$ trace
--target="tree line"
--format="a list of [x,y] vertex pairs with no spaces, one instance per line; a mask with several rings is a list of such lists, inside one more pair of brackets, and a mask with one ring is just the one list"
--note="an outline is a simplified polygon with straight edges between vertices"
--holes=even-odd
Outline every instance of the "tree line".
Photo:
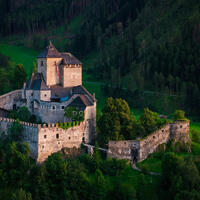
[[1,20],[0,24],[1,28],[0,33],[1,35],[22,34],[30,34],[42,31],[46,31],[49,27],[56,27],[61,24],[69,22],[69,20],[80,13],[84,7],[90,3],[90,0],[72,0],[68,1],[62,0],[54,0],[50,1],[46,0],[45,1],[37,0],[36,1],[30,0],[26,1],[22,0],[0,0],[0,14]]
[[23,65],[22,64],[18,64],[16,65],[12,62],[11,62],[10,58],[1,54],[0,55],[0,95],[4,94],[13,90],[20,89],[23,87],[23,83],[27,80],[27,74],[25,69]]
[[[199,1],[195,0],[190,3],[186,0],[182,0],[177,2],[172,1],[159,1],[155,0],[149,1],[129,1],[98,1],[90,5],[90,9],[87,10],[86,16],[80,32],[74,39],[74,51],[76,55],[83,56],[89,52],[94,51],[98,52],[98,58],[95,67],[89,71],[95,79],[104,80],[111,88],[109,95],[113,95],[113,88],[121,89],[125,87],[131,91],[128,96],[135,92],[148,90],[168,95],[164,100],[162,96],[157,95],[156,98],[165,103],[167,108],[174,106],[169,102],[170,96],[178,96],[176,107],[181,108],[194,115],[199,115],[198,111],[200,108],[200,83],[198,77],[200,73],[199,63],[200,47],[199,49],[200,41],[198,36],[200,32],[198,22],[200,18],[199,9],[200,5]],[[147,95],[142,95],[138,102],[144,98],[148,100]],[[83,48],[77,48],[80,43]],[[100,7],[96,13],[96,6]],[[126,94],[122,98],[128,98]],[[149,106],[152,103],[148,102]],[[132,98],[136,97],[132,95]]]

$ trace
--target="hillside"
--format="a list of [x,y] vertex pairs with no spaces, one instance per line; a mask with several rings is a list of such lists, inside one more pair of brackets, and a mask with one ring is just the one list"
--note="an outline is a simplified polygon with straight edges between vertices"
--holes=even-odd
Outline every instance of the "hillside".
[[[49,39],[53,40],[58,49],[71,52],[82,60],[84,64],[84,80],[104,83],[102,84],[95,84],[91,87],[98,87],[98,91],[104,92],[104,96],[113,96],[125,98],[131,106],[140,108],[149,107],[154,110],[164,113],[168,113],[173,112],[177,108],[186,110],[189,115],[199,116],[200,104],[199,60],[200,31],[199,24],[200,14],[199,10],[200,4],[198,0],[193,0],[191,3],[186,0],[174,1],[142,0],[144,1],[134,0],[114,0],[110,1],[106,0],[88,1],[71,1],[67,5],[61,0],[53,1],[39,5],[35,2],[29,0],[29,4],[21,1],[20,6],[14,7],[12,12],[8,12],[12,19],[13,15],[18,22],[30,12],[33,19],[37,13],[44,8],[44,14],[50,17],[43,20],[43,15],[39,16],[37,22],[40,26],[36,29],[29,31],[28,27],[22,24],[23,35],[16,27],[11,32],[7,31],[3,40],[6,44],[21,45],[37,51],[41,50]],[[13,37],[13,33],[18,35],[17,39]],[[53,5],[57,8],[54,11],[51,9]],[[64,9],[61,5],[65,5],[66,9],[64,13]],[[2,53],[9,55],[9,53],[3,52]],[[70,11],[74,9],[74,14]],[[59,8],[62,12],[58,12]],[[60,20],[62,18],[67,20]]]

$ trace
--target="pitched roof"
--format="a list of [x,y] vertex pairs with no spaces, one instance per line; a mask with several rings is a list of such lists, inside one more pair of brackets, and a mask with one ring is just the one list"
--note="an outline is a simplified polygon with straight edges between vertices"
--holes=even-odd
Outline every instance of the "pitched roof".
[[72,64],[82,64],[79,60],[70,53],[61,53],[63,59],[61,63],[61,64],[65,65]]
[[89,97],[91,101],[95,102],[96,101],[95,97],[88,92],[82,85],[78,85],[80,86],[76,86],[72,88],[72,93],[75,94],[81,94],[88,95],[88,97]]
[[39,58],[61,58],[62,56],[57,50],[54,46],[51,41],[50,41],[49,45],[42,51],[38,57]]
[[71,87],[63,88],[62,86],[58,85],[54,85],[50,87],[51,89],[51,97],[54,98],[60,98],[64,97],[71,96],[71,89],[72,89]]
[[89,101],[88,97],[86,97],[86,96],[82,94],[82,95],[77,96],[69,105],[69,106],[73,106],[77,107],[75,106],[83,107],[84,107],[84,108],[88,106],[92,106],[93,104],[93,103]]
[[31,79],[26,82],[26,86],[25,89],[28,90],[49,90],[51,89],[47,86],[42,74],[43,73],[34,73],[33,75],[32,73]]

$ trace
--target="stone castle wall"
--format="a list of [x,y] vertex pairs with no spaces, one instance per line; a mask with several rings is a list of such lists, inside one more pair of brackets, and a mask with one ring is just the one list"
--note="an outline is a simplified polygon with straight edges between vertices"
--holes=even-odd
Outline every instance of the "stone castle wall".
[[[30,123],[24,122],[20,122],[23,127],[22,136],[23,134],[23,141],[28,143],[29,144],[30,152],[32,158],[37,159],[38,155],[38,126],[39,125]],[[9,133],[9,128],[10,128],[12,124],[15,120],[6,118],[1,118],[0,116],[0,133],[1,135],[4,131],[7,136]]]
[[109,143],[109,147],[107,156],[110,157],[124,159],[132,160],[132,156],[131,151],[133,149],[139,149],[139,145],[140,145],[139,141],[135,140],[126,140],[122,141],[110,141]]
[[65,65],[67,66],[63,66],[63,79],[62,86],[65,87],[72,87],[80,85],[82,85],[82,66],[80,65]]
[[14,106],[19,107],[20,105],[20,101],[22,98],[22,90],[16,90],[11,92],[0,96],[0,108],[6,109],[7,110],[11,110],[13,109],[13,105],[16,105]]
[[166,143],[171,139],[172,139],[186,143],[186,142],[190,141],[189,134],[189,122],[185,121],[177,121],[177,122],[165,125],[160,129],[154,132],[145,138],[136,140],[122,141],[109,141],[108,147],[108,157],[113,157],[121,159],[127,159],[132,160],[141,161],[147,158],[149,154],[153,153],[157,150],[159,145]]
[[[70,148],[74,147],[79,148],[82,142],[89,143],[93,139],[94,133],[96,127],[92,124],[93,122],[88,119],[86,119],[78,125],[70,128],[66,130],[60,128],[55,124],[41,125],[24,122],[20,122],[23,127],[23,131],[22,133],[23,137],[23,141],[28,143],[31,153],[31,157],[35,159],[39,162],[42,162],[47,159],[49,155],[60,150],[65,147]],[[0,134],[4,132],[8,135],[9,133],[9,129],[11,125],[15,120],[6,118],[0,118]],[[89,116],[92,113],[88,112]]]
[[171,138],[170,133],[170,124],[168,124],[166,125],[160,129],[151,134],[147,137],[143,139],[140,140],[140,143],[138,159],[139,160],[141,161],[147,158],[149,154],[150,154],[156,151],[156,150],[160,144],[167,143],[170,139]]
[[81,144],[84,140],[85,134],[86,136],[85,130],[86,124],[87,123],[83,122],[79,125],[74,127],[69,128],[66,130],[64,130],[60,128],[55,125],[48,125],[48,127],[40,127],[38,131],[38,157],[37,162],[42,162],[48,158],[48,156],[55,152],[57,152],[66,147],[68,148],[72,148],[74,147],[79,148]]

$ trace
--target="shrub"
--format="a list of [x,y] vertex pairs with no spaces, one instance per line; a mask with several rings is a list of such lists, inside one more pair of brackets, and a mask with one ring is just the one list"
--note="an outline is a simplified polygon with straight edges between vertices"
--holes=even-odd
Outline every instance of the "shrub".
[[186,121],[187,119],[185,116],[185,112],[182,110],[176,110],[173,116],[173,117],[175,121],[180,121],[178,120],[182,121]]
[[192,137],[192,141],[200,144],[200,132],[196,130],[192,129],[191,131]]
[[141,169],[143,173],[148,174],[150,171],[149,165],[148,164],[144,164],[139,168]]
[[111,176],[115,176],[120,174],[125,169],[127,165],[127,161],[125,160],[119,160],[112,158],[113,159],[109,159],[111,158],[107,159],[101,163],[100,167],[101,171],[107,175]]

